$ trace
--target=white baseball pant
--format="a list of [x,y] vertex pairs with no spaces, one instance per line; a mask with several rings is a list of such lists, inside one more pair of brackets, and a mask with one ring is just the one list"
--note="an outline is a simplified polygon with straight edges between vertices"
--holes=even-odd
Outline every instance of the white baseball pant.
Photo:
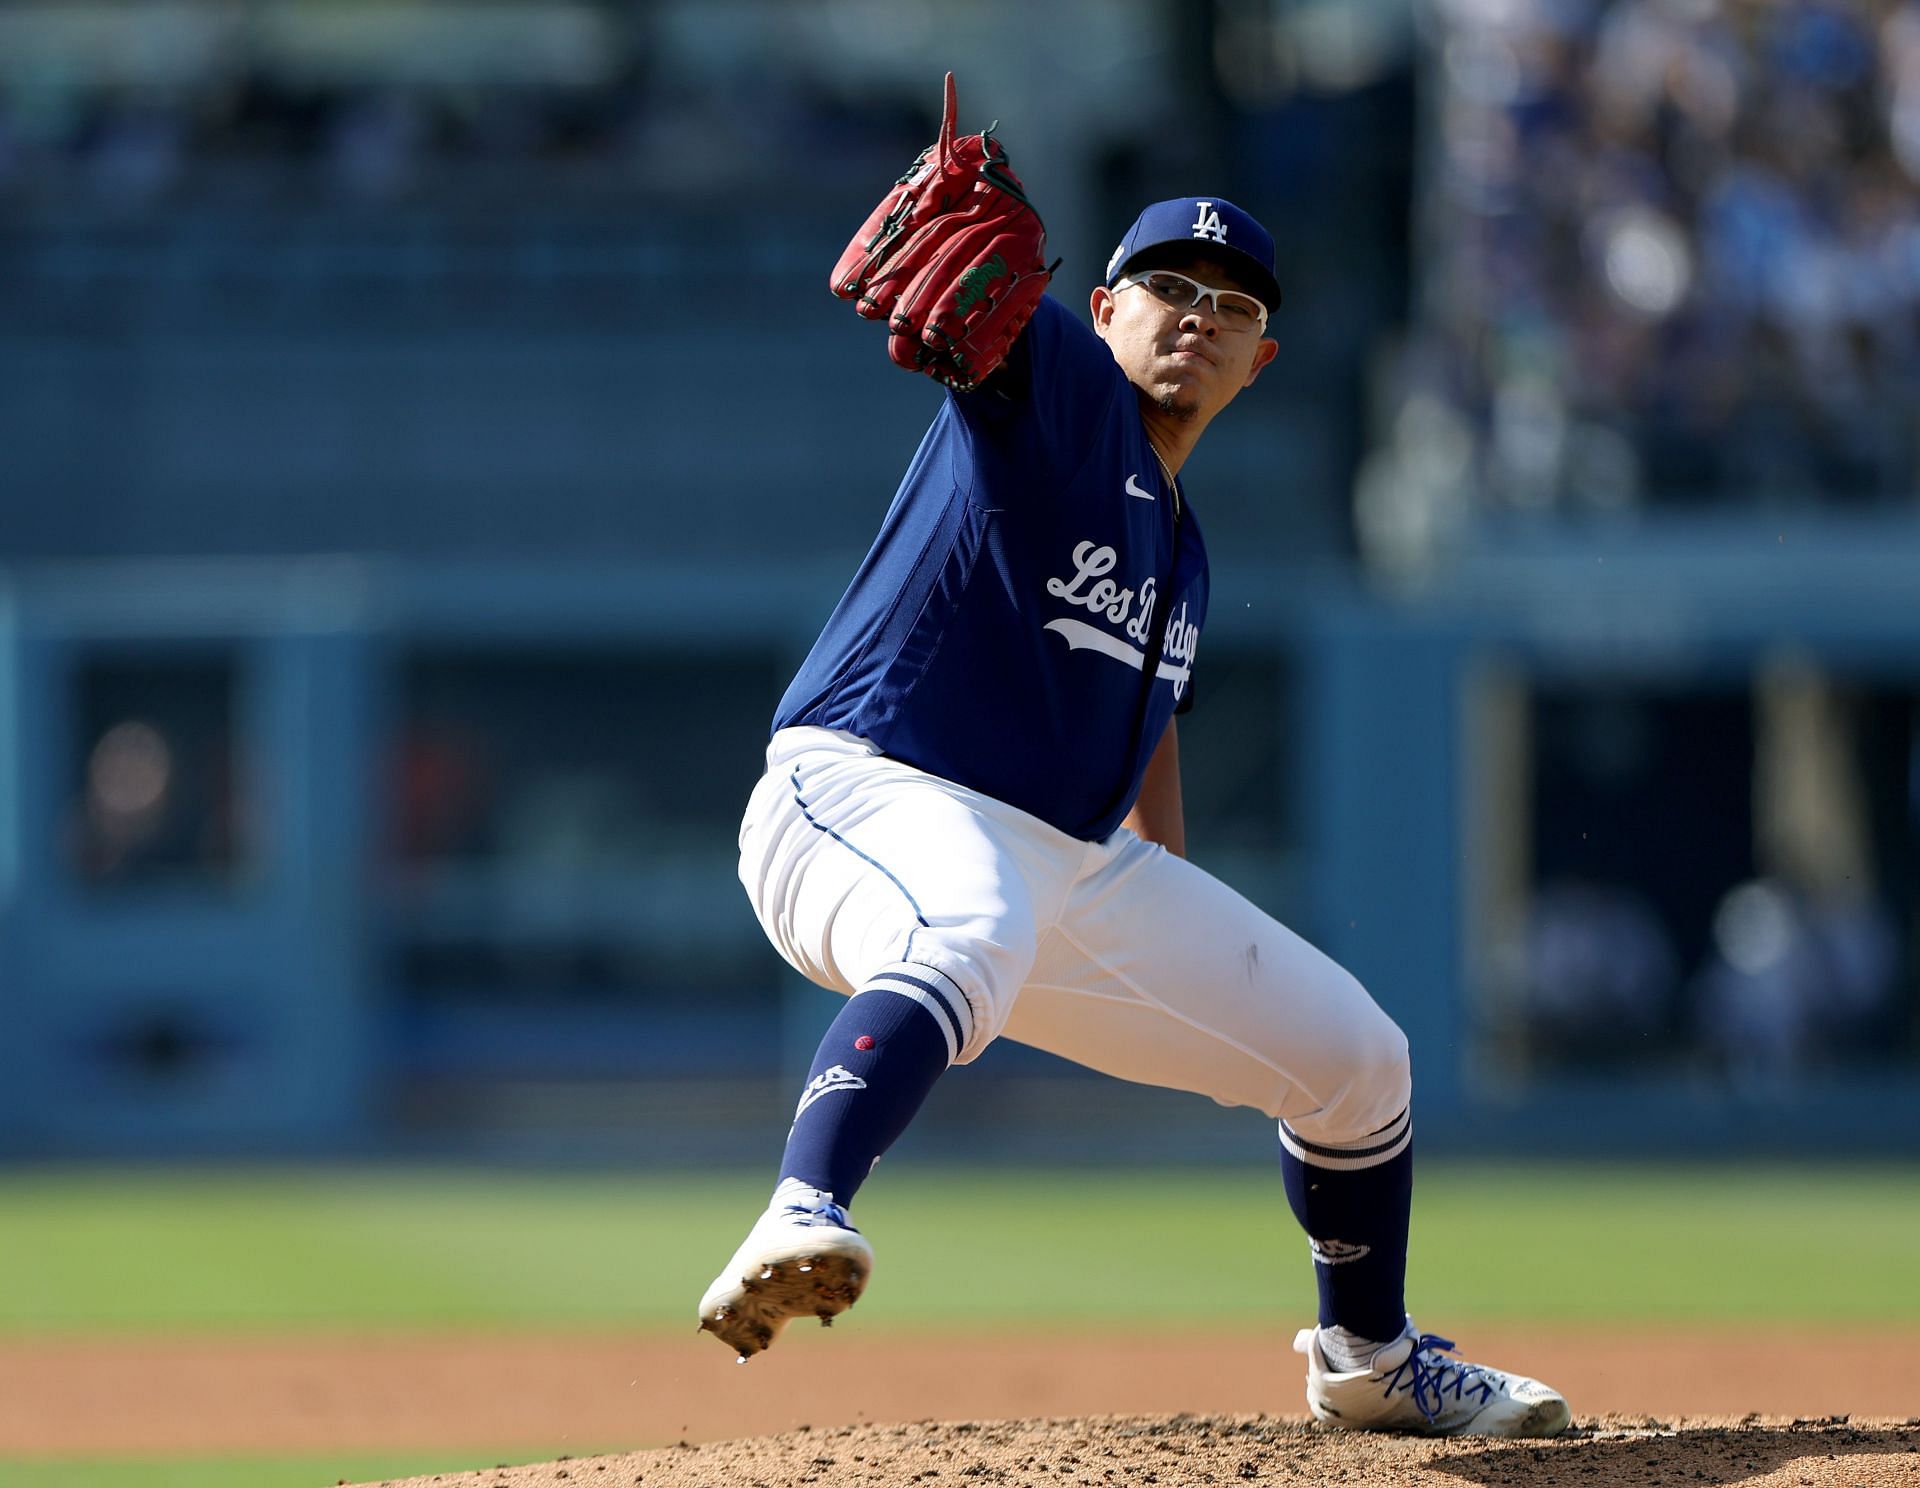
[[879,974],[942,1012],[953,1062],[968,1063],[1001,1035],[1130,1081],[1187,1090],[1283,1119],[1299,1138],[1337,1146],[1358,1143],[1406,1110],[1411,1089],[1406,1039],[1354,978],[1333,961],[1209,874],[1124,828],[1097,844],[1077,839],[1022,811],[879,754],[872,744],[848,734],[806,727],[781,730],[769,743],[767,772],[752,793],[740,832],[740,876],[761,924],[779,953],[810,981],[849,996]]

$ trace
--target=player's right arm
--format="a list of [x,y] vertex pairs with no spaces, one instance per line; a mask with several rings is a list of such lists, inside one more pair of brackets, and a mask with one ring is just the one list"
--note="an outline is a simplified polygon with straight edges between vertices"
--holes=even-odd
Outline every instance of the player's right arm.
[[1146,840],[1160,843],[1176,856],[1185,857],[1184,820],[1176,720],[1169,719],[1165,732],[1150,759],[1135,804],[1121,824]]

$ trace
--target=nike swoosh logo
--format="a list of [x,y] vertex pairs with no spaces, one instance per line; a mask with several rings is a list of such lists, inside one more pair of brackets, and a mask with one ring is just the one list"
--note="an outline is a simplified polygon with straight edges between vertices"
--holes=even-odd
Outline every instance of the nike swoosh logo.
[[1128,493],[1136,497],[1151,501],[1155,499],[1154,493],[1139,486],[1136,475],[1130,474],[1127,478],[1125,487]]

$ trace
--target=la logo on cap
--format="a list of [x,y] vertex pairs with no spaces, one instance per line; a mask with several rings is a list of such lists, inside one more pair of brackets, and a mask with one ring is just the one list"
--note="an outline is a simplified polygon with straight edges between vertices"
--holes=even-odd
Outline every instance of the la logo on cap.
[[1208,201],[1197,201],[1198,215],[1192,227],[1192,233],[1195,238],[1207,237],[1217,242],[1225,243],[1227,239],[1226,227],[1217,211],[1213,210],[1212,203]]

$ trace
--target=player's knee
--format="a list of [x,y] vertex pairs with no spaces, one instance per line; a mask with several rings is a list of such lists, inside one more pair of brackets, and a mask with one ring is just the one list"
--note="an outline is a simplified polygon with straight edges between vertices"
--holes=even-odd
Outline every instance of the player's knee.
[[1377,1131],[1407,1109],[1411,1098],[1410,1046],[1402,1030],[1383,1012],[1371,1026],[1356,1064],[1354,1083],[1359,1100],[1353,1118],[1361,1135]]
[[906,957],[944,969],[965,991],[973,1007],[972,1029],[955,1061],[965,1064],[978,1057],[1001,1032],[1032,969],[1038,950],[1039,930],[1023,896],[1008,891],[987,909],[962,918],[931,917],[932,923],[914,930]]
[[962,984],[946,971],[924,961],[903,960],[887,965],[872,974],[853,992],[856,997],[875,995],[897,995],[916,1003],[926,1010],[945,1043],[948,1065],[958,1062],[976,1038],[976,1018],[973,1001]]
[[1365,1011],[1349,1020],[1334,1061],[1337,1077],[1326,1103],[1309,1124],[1317,1140],[1339,1144],[1359,1141],[1394,1121],[1409,1105],[1411,1094],[1410,1050],[1406,1037],[1396,1023],[1368,998],[1364,1000]]

